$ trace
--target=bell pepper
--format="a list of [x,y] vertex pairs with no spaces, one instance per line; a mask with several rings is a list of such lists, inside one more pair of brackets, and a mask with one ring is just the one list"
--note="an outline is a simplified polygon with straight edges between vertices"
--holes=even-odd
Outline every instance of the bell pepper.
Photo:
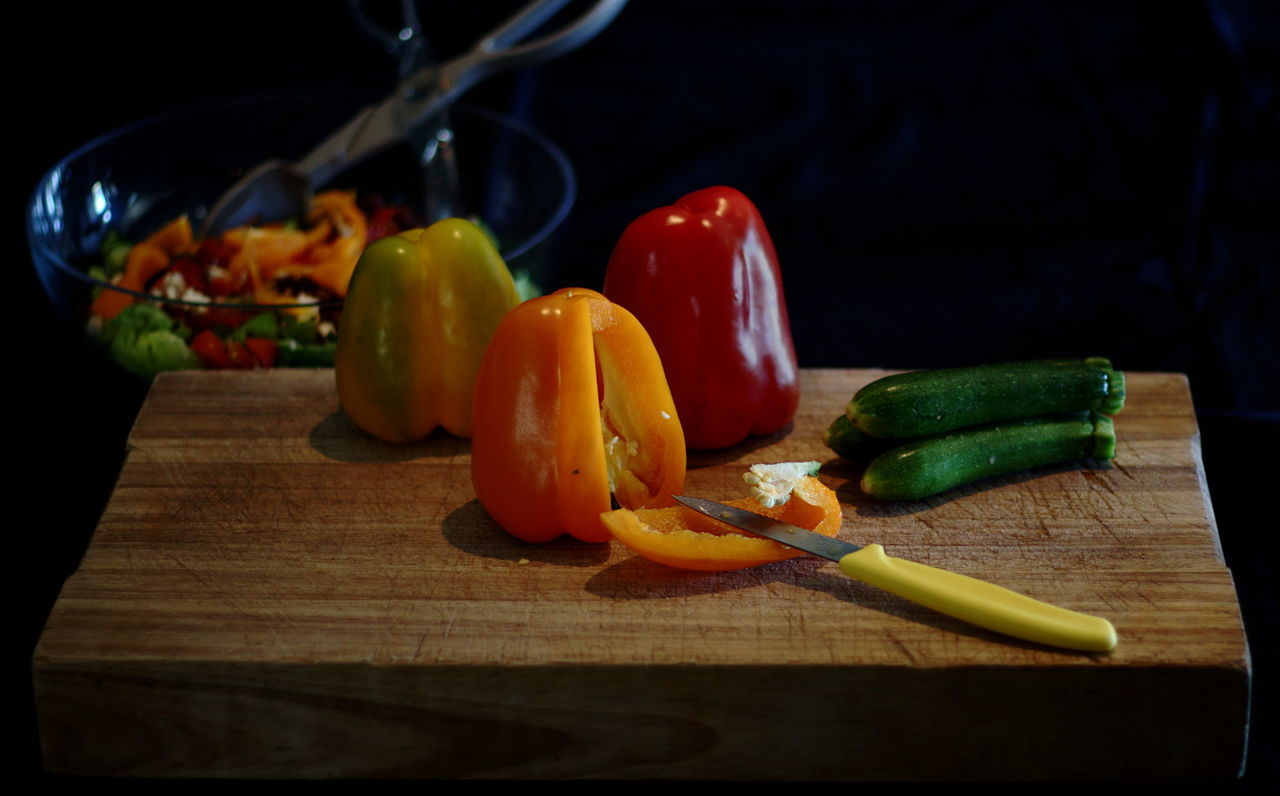
[[[743,532],[681,505],[669,508],[633,511],[621,509],[603,514],[602,519],[614,538],[642,557],[673,567],[703,571],[730,571],[799,557],[807,554],[773,541]],[[842,510],[836,493],[814,476],[805,476],[796,484],[788,502],[772,506],[763,505],[754,496],[725,502],[727,505],[738,507],[829,536],[835,536],[841,528]]]
[[711,187],[684,196],[672,206],[657,208],[637,218],[624,231],[610,257],[604,283],[604,295],[632,311],[649,332],[659,352],[691,449],[727,448],[753,434],[767,434],[785,427],[793,419],[799,400],[798,369],[775,250],[759,211],[745,195],[729,187]]
[[493,519],[513,535],[530,542],[547,542],[566,533],[586,542],[602,542],[610,538],[599,516],[611,508],[611,492],[622,507],[643,508],[671,505],[684,483],[686,454],[681,424],[657,354],[645,330],[632,314],[592,290],[569,288],[521,303],[502,320],[485,353],[477,382],[473,409],[472,480],[479,500]]
[[485,233],[469,221],[453,218],[376,241],[362,253],[352,275],[340,325],[334,365],[339,398],[344,411],[361,429],[392,443],[421,440],[439,425],[460,438],[472,434],[471,407],[477,372],[485,347],[501,319],[519,301],[512,276]]

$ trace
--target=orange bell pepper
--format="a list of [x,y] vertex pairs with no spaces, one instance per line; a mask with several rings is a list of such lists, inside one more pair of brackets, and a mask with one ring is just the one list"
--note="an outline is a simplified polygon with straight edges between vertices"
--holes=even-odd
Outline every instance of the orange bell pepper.
[[[622,509],[605,513],[601,519],[614,538],[642,557],[676,568],[705,571],[724,571],[741,569],[808,555],[765,538],[746,533],[678,504],[671,508],[634,511]],[[836,536],[841,526],[842,510],[836,493],[813,476],[805,476],[797,483],[788,502],[774,507],[763,507],[753,496],[725,503],[771,517],[781,522],[809,529],[828,536]]]
[[610,538],[599,516],[611,508],[610,492],[623,507],[637,509],[671,505],[684,483],[686,460],[684,436],[659,358],[646,331],[631,313],[594,291],[571,287],[521,304],[507,314],[490,341],[480,368],[473,405],[472,480],[481,503],[497,523],[517,537],[532,542],[549,541],[566,533],[584,541],[601,542]]

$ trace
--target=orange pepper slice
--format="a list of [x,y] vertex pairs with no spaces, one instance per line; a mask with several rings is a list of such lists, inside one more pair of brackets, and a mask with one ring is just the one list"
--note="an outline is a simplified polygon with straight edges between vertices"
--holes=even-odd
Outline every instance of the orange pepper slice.
[[318,242],[309,253],[308,260],[316,265],[310,273],[310,277],[315,283],[332,291],[337,295],[345,297],[354,270],[368,240],[368,224],[364,214],[357,205],[354,192],[329,191],[314,196],[311,217],[313,222],[328,221],[339,235],[331,243]]
[[[148,281],[168,266],[173,256],[191,249],[194,244],[192,229],[188,217],[183,215],[165,225],[146,239],[130,249],[126,262],[125,269],[117,286],[126,290],[144,293]],[[90,314],[107,320],[113,318],[135,301],[135,296],[120,291],[104,289],[95,299],[91,307]]]
[[194,237],[193,230],[188,217],[184,214],[163,226],[144,241],[163,250],[171,255],[175,255],[192,249],[194,245]]
[[[637,510],[619,509],[602,514],[600,518],[614,538],[642,557],[676,568],[704,571],[730,571],[805,556],[804,552],[741,531],[681,505],[669,508]],[[836,536],[841,526],[842,510],[836,493],[813,476],[806,476],[797,483],[790,500],[779,506],[767,508],[751,497],[726,502],[727,504],[763,515],[828,536]]]

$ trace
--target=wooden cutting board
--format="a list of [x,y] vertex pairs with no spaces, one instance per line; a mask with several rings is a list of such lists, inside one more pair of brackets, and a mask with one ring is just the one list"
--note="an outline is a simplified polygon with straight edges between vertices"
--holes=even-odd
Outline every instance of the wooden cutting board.
[[686,493],[725,500],[745,494],[740,474],[753,462],[819,459],[844,505],[843,539],[884,544],[890,554],[989,580],[1048,602],[1109,618],[1119,631],[1119,648],[1104,655],[1067,653],[976,629],[841,576],[832,563],[803,559],[735,573],[700,574],[664,569],[613,545],[523,544],[494,526],[473,496],[467,442],[441,434],[411,446],[390,446],[358,432],[339,411],[331,371],[169,373],[158,378],[136,422],[120,479],[78,571],[65,583],[34,655],[34,673],[44,760],[57,773],[168,777],[404,777],[855,780],[1080,780],[1235,776],[1243,759],[1251,668],[1231,576],[1224,564],[1205,487],[1191,396],[1182,374],[1129,373],[1129,404],[1116,421],[1119,450],[1112,466],[1067,465],[975,484],[918,503],[882,504],[858,493],[857,472],[824,449],[820,433],[856,390],[885,371],[825,370],[803,373],[803,401],[793,429],[721,452],[692,454]]

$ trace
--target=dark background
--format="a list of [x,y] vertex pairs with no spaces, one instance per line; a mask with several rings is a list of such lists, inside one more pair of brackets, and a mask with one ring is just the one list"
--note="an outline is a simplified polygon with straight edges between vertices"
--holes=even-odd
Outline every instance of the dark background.
[[[1280,408],[1278,306],[1280,270],[1280,3],[1243,0],[1184,2],[879,2],[634,0],[611,28],[583,49],[555,63],[492,80],[468,94],[467,102],[523,117],[563,147],[578,170],[580,197],[553,244],[560,284],[599,287],[612,244],[631,218],[708,184],[733,184],[759,205],[779,252],[800,360],[806,366],[921,368],[1054,355],[1106,355],[1121,369],[1188,373],[1199,417],[1207,477],[1227,560],[1236,577],[1255,666],[1255,701],[1248,776],[1236,789],[1261,792],[1278,782],[1275,558],[1266,556],[1275,518],[1258,514],[1274,484]],[[25,8],[31,20],[4,33],[11,148],[4,221],[21,314],[10,330],[9,418],[18,435],[16,504],[21,642],[13,657],[15,682],[29,683],[30,653],[62,580],[73,570],[110,492],[144,388],[96,359],[73,330],[58,324],[31,270],[21,218],[32,187],[61,156],[104,132],[153,114],[217,99],[300,89],[367,87],[373,96],[393,86],[393,62],[353,24],[346,2],[39,4]],[[457,55],[520,2],[423,3],[421,17],[438,56]],[[40,772],[29,687],[17,712],[25,772]],[[368,1],[371,16],[395,19],[395,3]]]

